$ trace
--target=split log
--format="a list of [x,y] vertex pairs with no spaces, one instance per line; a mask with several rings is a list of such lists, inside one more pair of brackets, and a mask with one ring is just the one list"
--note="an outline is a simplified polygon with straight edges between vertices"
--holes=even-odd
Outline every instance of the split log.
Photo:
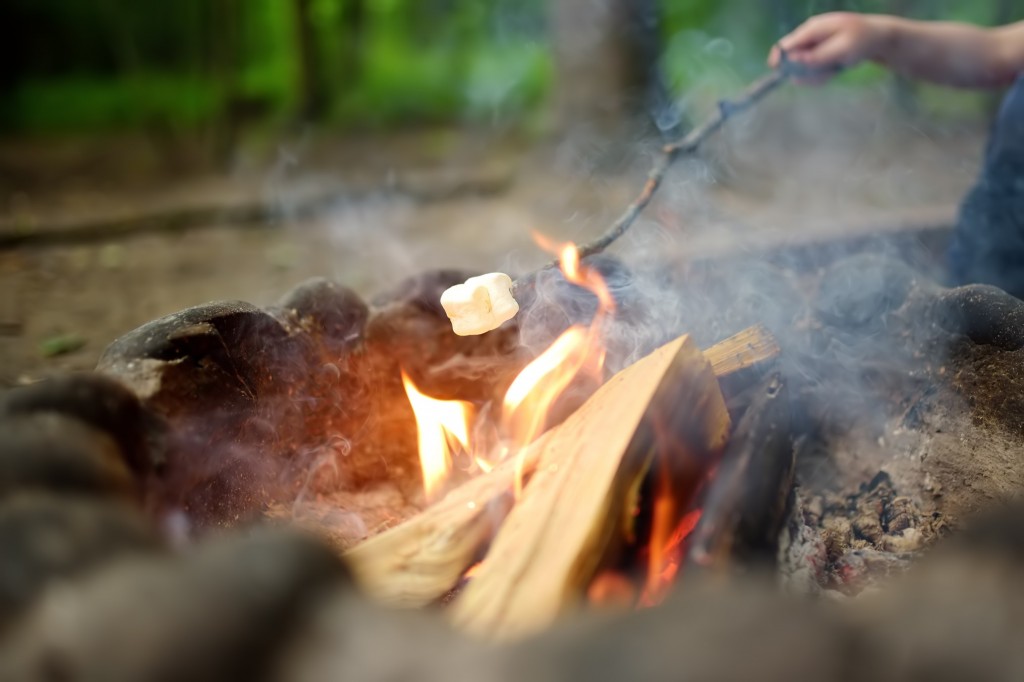
[[763,325],[756,325],[741,331],[717,344],[704,352],[716,376],[722,378],[754,366],[778,355],[781,352],[776,340]]
[[[492,470],[461,485],[424,512],[393,528],[360,544],[345,555],[357,581],[365,591],[380,601],[393,606],[416,607],[431,603],[453,588],[466,570],[476,561],[510,510],[516,472],[516,462],[510,458]],[[555,431],[549,431],[523,452],[522,470],[528,473],[535,469],[539,454]]]
[[[508,460],[493,470],[462,485],[419,515],[364,542],[347,553],[346,558],[362,588],[377,599],[393,606],[416,607],[431,603],[452,589],[469,566],[480,559],[490,541],[512,507],[512,490],[515,477],[515,463]],[[620,430],[620,439],[632,436],[658,384],[673,365],[674,356],[666,354],[671,347],[681,350],[681,338],[612,378],[588,403],[610,400],[599,396],[612,392],[629,403],[628,412],[635,415],[632,422],[619,413],[605,421]],[[777,343],[763,327],[754,327],[713,346],[702,354],[710,366],[724,373],[734,372],[774,358],[778,351]],[[566,423],[546,433],[523,453],[522,469],[526,476],[533,473],[541,456],[557,433],[576,433],[570,430],[580,417],[571,417]],[[644,390],[632,391],[632,383],[623,387],[624,376],[633,376],[630,382],[644,379],[647,383]],[[595,451],[612,449],[596,437],[588,436],[587,443],[602,443]],[[609,452],[608,458],[622,457],[621,452]]]
[[656,456],[669,461],[673,487],[692,490],[724,448],[729,436],[730,418],[710,363],[689,336],[680,337],[615,376],[541,445],[536,471],[496,536],[486,558],[451,609],[452,619],[459,628],[487,638],[519,637],[540,630],[575,604],[607,556],[630,531],[623,529],[635,504],[636,490]]

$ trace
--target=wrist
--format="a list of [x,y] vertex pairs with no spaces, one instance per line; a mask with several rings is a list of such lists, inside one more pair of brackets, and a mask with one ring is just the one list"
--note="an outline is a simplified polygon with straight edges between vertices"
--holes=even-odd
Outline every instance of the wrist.
[[870,61],[884,64],[888,62],[890,56],[896,52],[903,33],[905,21],[898,17],[887,15],[869,15],[865,17],[868,24],[868,32],[870,37],[867,43],[864,58]]

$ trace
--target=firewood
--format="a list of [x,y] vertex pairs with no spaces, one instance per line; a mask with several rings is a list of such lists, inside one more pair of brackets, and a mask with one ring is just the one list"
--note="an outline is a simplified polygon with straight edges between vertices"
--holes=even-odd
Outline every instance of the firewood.
[[715,374],[720,378],[730,375],[776,357],[780,352],[777,342],[768,330],[759,324],[743,330],[705,350],[704,354],[710,363]]
[[638,483],[656,456],[668,459],[674,485],[692,489],[726,444],[731,421],[710,363],[687,335],[669,343],[612,378],[540,445],[536,470],[524,492],[501,527],[483,563],[451,608],[452,619],[460,629],[488,638],[518,637],[543,628],[577,602],[598,568],[623,535],[623,523],[632,507]]
[[[346,557],[363,589],[381,601],[395,606],[416,607],[435,601],[454,587],[468,567],[477,560],[513,505],[511,495],[515,474],[515,461],[506,461],[493,470],[464,484],[420,514],[348,551]],[[773,358],[778,352],[778,346],[766,330],[759,326],[743,331],[703,352],[711,367],[726,373]],[[665,349],[682,342],[678,340],[613,378],[607,385],[619,386],[627,372],[643,372],[649,384],[662,376],[673,365]],[[543,435],[523,454],[522,469],[527,476],[532,473],[547,443],[555,433],[575,422],[570,417],[570,422]],[[622,388],[618,388],[622,396],[628,396],[633,410],[646,408],[648,401]],[[639,421],[630,423],[621,416],[607,420],[631,434]],[[654,388],[653,384],[647,387],[649,399]]]
[[[512,494],[516,473],[516,461],[506,460],[492,470],[465,483],[423,512],[403,523],[358,545],[345,555],[357,581],[365,591],[380,601],[393,606],[414,607],[429,604],[448,592],[476,559],[492,537],[512,506]],[[534,471],[539,453],[554,432],[550,430],[524,451],[523,472]]]
[[687,542],[687,572],[694,570],[724,572],[735,566],[736,559],[771,556],[785,516],[788,497],[792,487],[795,463],[791,429],[790,403],[783,379],[776,372],[762,380],[743,416],[738,422],[715,474],[715,484],[702,502],[702,514],[698,524]]

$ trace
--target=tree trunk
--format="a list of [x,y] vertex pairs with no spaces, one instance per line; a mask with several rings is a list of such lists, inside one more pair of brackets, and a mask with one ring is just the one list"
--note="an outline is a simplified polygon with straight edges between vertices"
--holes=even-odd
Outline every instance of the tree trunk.
[[366,26],[367,13],[365,0],[346,0],[343,4],[340,17],[341,41],[341,56],[339,68],[340,78],[342,87],[350,89],[358,82],[362,72],[363,43]]
[[296,33],[296,45],[299,64],[298,100],[297,115],[299,121],[305,122],[317,119],[324,111],[327,99],[324,89],[315,30],[311,17],[312,0],[294,0]]
[[556,71],[555,102],[558,130],[563,134],[581,130],[609,137],[628,137],[643,125],[650,126],[652,109],[660,83],[657,68],[659,48],[656,0],[554,0],[551,5],[551,32]]

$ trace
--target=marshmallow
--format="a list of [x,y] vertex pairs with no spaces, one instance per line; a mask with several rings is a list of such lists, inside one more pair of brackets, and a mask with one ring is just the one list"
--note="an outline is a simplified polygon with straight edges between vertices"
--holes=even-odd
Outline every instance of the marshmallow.
[[519,307],[511,292],[512,280],[506,273],[490,273],[468,279],[464,284],[456,285],[446,290],[441,296],[440,302],[451,322],[454,333],[461,336],[478,335],[495,329],[518,313]]

